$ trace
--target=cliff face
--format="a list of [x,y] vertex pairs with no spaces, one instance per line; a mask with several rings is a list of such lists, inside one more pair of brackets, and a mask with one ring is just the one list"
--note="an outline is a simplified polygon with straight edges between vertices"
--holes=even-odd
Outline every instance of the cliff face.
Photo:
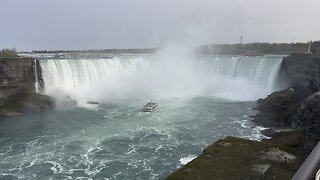
[[34,61],[33,59],[21,58],[1,58],[0,61],[0,97],[3,101],[9,97],[17,92],[23,88],[28,88],[33,89],[33,86],[35,82],[34,71],[33,69]]
[[301,85],[305,87],[308,86],[312,86],[313,88],[320,89],[320,57],[310,54],[294,54],[284,58],[280,69],[280,82],[278,83],[288,82],[289,87],[290,86]]
[[304,146],[306,150],[310,152],[313,149],[320,139],[320,120],[319,118],[320,112],[320,58],[318,52],[313,53],[299,54],[294,54],[284,58],[281,67],[279,77],[279,83],[282,83],[282,87],[289,88],[285,90],[275,92],[268,96],[267,98],[258,100],[256,109],[260,111],[256,116],[254,121],[265,126],[278,128],[281,127],[304,129]]
[[[51,109],[54,105],[53,101],[50,97],[38,94],[35,91],[35,70],[34,66],[38,65],[34,59],[30,58],[17,57],[15,58],[0,58],[0,116],[8,116],[19,115],[23,113],[32,112],[38,112]],[[40,72],[39,70],[38,76]]]

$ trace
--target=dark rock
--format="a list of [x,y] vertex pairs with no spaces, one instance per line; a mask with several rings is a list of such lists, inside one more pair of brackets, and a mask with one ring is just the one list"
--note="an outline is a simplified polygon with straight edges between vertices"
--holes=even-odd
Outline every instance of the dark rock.
[[290,179],[294,174],[302,163],[300,156],[296,149],[284,145],[269,143],[271,142],[261,142],[232,137],[228,137],[222,140],[219,140],[206,148],[202,154],[166,178],[167,180],[182,179]]
[[22,114],[22,113],[11,111],[2,111],[1,113],[0,111],[0,116],[6,117],[10,117],[21,116]]
[[292,54],[292,55],[285,57],[284,58],[280,68],[280,71],[278,79],[278,84],[286,84],[287,87],[293,86],[314,87],[314,91],[320,89],[320,57],[314,54]]
[[316,145],[319,142],[320,138],[320,91],[309,96],[305,101],[300,107],[297,113],[297,127],[305,129],[305,135],[306,133],[305,140],[305,147],[309,150],[311,151]]
[[[22,87],[20,86],[28,87],[33,90],[35,81],[34,77],[35,73],[34,72],[34,59],[28,58],[0,58],[0,81],[1,87],[0,91],[7,88],[14,87]],[[2,95],[0,98],[3,98]]]
[[262,134],[268,137],[270,137],[274,136],[277,132],[272,128],[267,128],[269,129],[265,129],[260,131],[261,133]]
[[292,121],[298,109],[305,98],[313,92],[313,88],[306,88],[299,86],[280,91],[277,91],[268,96],[267,98],[258,100],[255,109],[260,112],[254,117],[254,121],[259,124],[269,127],[291,127],[293,122]]
[[309,96],[305,101],[300,107],[297,114],[299,119],[298,123],[297,121],[297,126],[300,127],[309,127],[313,125],[318,121],[320,122],[320,91]]
[[22,112],[26,113],[35,112],[41,112],[41,111],[40,107],[34,104],[28,103],[24,103],[23,106]]
[[87,104],[91,104],[98,105],[100,103],[98,102],[92,101],[88,101]]
[[272,134],[272,139],[265,139],[261,141],[277,144],[284,145],[293,148],[295,148],[301,152],[301,154],[304,154],[305,152],[303,148],[303,142],[304,135],[305,135],[303,130],[297,129],[293,129],[291,130],[287,130],[283,131],[275,130],[273,136]]
[[[320,117],[320,92],[316,92],[320,90],[320,57],[318,52],[319,42],[312,44],[310,53],[300,54],[293,54],[284,58],[282,62],[278,79],[278,84],[283,84],[283,87],[293,87],[288,89],[272,93],[271,95],[264,99],[258,100],[256,109],[260,111],[255,117],[254,121],[259,124],[269,127],[281,127],[302,128],[304,131],[303,143],[306,150],[311,151],[320,139],[320,125],[319,121]],[[272,135],[272,137],[276,136],[275,130],[267,132]]]
[[[51,110],[55,107],[55,104],[54,99],[48,96],[35,93],[23,88],[17,93],[7,98],[3,106],[2,104],[1,112],[16,112],[24,114],[25,113],[29,113],[42,112],[46,111]],[[3,113],[0,113],[0,115],[7,116]]]
[[320,54],[320,41],[314,41],[316,42],[312,42],[310,46],[310,52],[313,54]]
[[[34,93],[31,93],[33,94],[29,94],[24,100],[23,99],[24,105],[25,108],[27,103],[30,107],[30,105],[37,108],[36,109],[34,109],[38,111],[29,111],[30,112],[40,112],[52,110],[54,107],[55,106],[54,99],[48,96]],[[27,112],[29,112],[28,111],[24,111]]]
[[[0,58],[0,116],[4,116],[6,117],[18,115],[26,113],[40,112],[47,111],[53,109],[55,104],[53,99],[47,96],[35,93],[36,76],[41,77],[41,69],[38,62],[32,58],[18,57],[15,58]],[[40,89],[41,87],[41,78],[36,82],[40,83]]]

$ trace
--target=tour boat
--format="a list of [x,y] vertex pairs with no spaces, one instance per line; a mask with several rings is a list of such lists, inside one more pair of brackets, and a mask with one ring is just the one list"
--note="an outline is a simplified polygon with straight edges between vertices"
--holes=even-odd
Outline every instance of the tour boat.
[[153,102],[150,102],[146,104],[143,109],[144,112],[151,112],[156,108],[158,107],[158,104]]

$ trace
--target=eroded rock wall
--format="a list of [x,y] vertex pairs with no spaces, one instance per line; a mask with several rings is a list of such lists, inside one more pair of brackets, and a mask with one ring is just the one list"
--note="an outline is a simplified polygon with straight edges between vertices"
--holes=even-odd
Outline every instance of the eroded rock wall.
[[27,88],[31,90],[33,90],[35,81],[33,64],[34,66],[34,61],[33,59],[25,58],[0,58],[0,97],[2,100],[7,98],[15,94],[20,90],[23,88]]
[[306,150],[310,151],[313,149],[320,139],[320,96],[320,57],[316,54],[307,53],[305,54],[294,54],[286,57],[285,56],[280,69],[279,78],[279,83],[282,83],[285,90],[275,92],[268,96],[267,98],[259,100],[256,108],[259,112],[256,116],[254,121],[267,127],[284,128],[294,128],[303,129],[305,135],[304,144]]
[[312,54],[293,54],[284,58],[280,69],[280,73],[279,82],[280,84],[284,83],[287,86],[313,86],[316,90],[320,90],[320,57]]
[[39,94],[35,92],[36,73],[37,73],[38,77],[41,77],[41,69],[38,67],[39,71],[35,73],[35,65],[38,65],[34,59],[30,58],[20,57],[14,58],[0,58],[0,116],[13,116],[20,115],[26,113],[47,111],[54,107],[54,100],[47,96]]

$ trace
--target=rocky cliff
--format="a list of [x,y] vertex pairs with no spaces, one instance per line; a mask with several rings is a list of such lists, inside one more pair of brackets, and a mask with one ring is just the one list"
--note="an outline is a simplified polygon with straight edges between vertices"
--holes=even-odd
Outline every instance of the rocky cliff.
[[314,53],[297,54],[293,54],[284,58],[280,70],[279,81],[282,85],[282,87],[286,87],[287,89],[275,92],[268,96],[267,98],[258,100],[256,109],[260,112],[255,117],[254,121],[267,127],[280,128],[287,128],[302,129],[304,133],[304,148],[309,152],[313,149],[320,139],[320,95],[320,58],[318,52],[312,52]]
[[284,58],[281,66],[280,71],[279,83],[285,83],[286,85],[293,86],[310,86],[316,89],[320,89],[320,56],[313,54],[293,54]]
[[273,138],[259,142],[252,141],[230,137],[216,142],[205,149],[201,155],[174,173],[167,177],[167,179],[290,179],[298,169],[308,154],[320,140],[320,61],[318,57],[313,54],[294,54],[284,58],[280,71],[279,78],[279,82],[284,90],[274,92],[266,98],[258,100],[255,108],[258,112],[254,119],[255,123],[271,128],[263,133]]
[[[283,90],[274,92],[264,99],[258,99],[255,109],[259,111],[254,118],[254,122],[270,128],[263,133],[272,137],[270,140],[265,139],[259,142],[230,137],[216,142],[205,149],[201,155],[177,171],[170,175],[167,179],[290,179],[298,169],[306,157],[312,150],[320,140],[320,46],[320,42],[312,44],[310,53],[300,54],[293,54],[284,58],[280,70],[278,79],[278,83]],[[285,158],[285,162],[280,160]]]
[[20,115],[24,113],[45,111],[53,108],[54,104],[53,99],[47,96],[38,94],[35,91],[36,73],[41,73],[40,71],[36,72],[34,67],[38,65],[34,59],[21,57],[7,58],[2,57],[0,60],[0,116],[9,116]]

